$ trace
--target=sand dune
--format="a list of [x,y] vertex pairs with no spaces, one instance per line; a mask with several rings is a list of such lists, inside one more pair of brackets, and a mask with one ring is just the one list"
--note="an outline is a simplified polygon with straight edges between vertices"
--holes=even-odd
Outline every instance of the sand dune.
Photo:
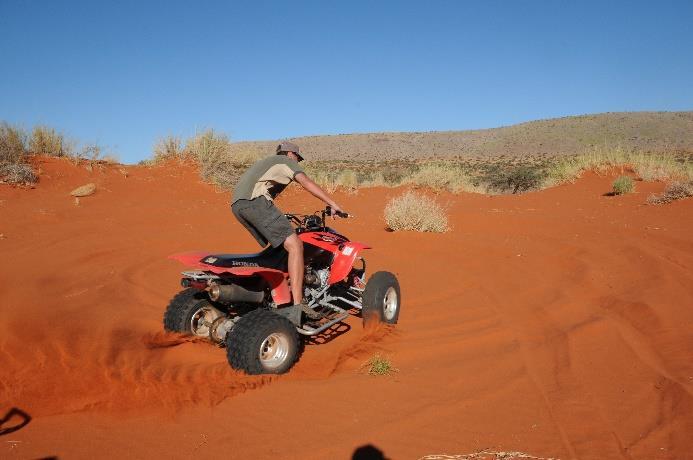
[[[391,458],[417,458],[429,454],[461,454],[483,450],[527,452],[537,457],[574,458],[674,459],[691,458],[693,421],[693,199],[658,207],[643,205],[649,192],[662,190],[662,184],[637,182],[637,194],[607,198],[612,178],[588,174],[576,184],[519,196],[437,195],[448,206],[453,230],[443,235],[386,232],[382,218],[383,205],[400,190],[374,189],[337,197],[358,219],[335,223],[347,235],[375,246],[367,255],[369,271],[394,270],[403,288],[403,310],[397,327],[363,330],[358,317],[308,344],[297,366],[284,377],[251,377],[230,370],[223,349],[163,331],[161,320],[166,303],[179,290],[178,265],[165,256],[186,250],[254,251],[258,248],[234,220],[228,208],[228,196],[199,181],[196,170],[176,165],[128,168],[127,178],[117,167],[94,168],[93,173],[58,159],[41,159],[41,184],[31,190],[0,186],[0,367],[0,417],[14,406],[34,417],[27,426],[0,439],[0,457],[33,458],[54,455],[65,458],[121,457],[348,458],[360,446],[372,444]],[[375,351],[388,355],[399,370],[393,377],[374,378],[358,370]],[[280,201],[281,208],[304,212],[319,209],[319,202],[292,189]],[[97,193],[76,203],[68,192],[89,181],[97,184]]]

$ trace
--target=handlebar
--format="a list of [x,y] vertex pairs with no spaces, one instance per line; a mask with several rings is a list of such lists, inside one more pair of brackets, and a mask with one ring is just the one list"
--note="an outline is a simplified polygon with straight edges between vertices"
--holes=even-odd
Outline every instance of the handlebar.
[[317,211],[313,214],[305,215],[299,214],[285,213],[284,215],[299,229],[306,227],[316,226],[316,224],[313,219],[317,219],[317,225],[327,229],[326,224],[325,217],[333,215],[342,218],[356,217],[345,212],[333,210],[329,205],[321,211]]

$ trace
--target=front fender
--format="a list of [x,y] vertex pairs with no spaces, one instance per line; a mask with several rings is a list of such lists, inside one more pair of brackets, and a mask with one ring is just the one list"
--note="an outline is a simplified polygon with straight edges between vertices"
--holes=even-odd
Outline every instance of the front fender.
[[355,260],[363,249],[368,249],[371,247],[359,242],[349,242],[343,243],[343,245],[339,251],[335,252],[335,256],[328,281],[330,285],[344,280],[350,272]]

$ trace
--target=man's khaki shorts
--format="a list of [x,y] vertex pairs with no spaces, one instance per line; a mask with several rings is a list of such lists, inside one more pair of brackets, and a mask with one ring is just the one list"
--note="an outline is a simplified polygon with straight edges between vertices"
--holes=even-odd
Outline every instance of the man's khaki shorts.
[[294,230],[286,217],[273,203],[263,196],[250,200],[238,200],[232,204],[231,208],[233,213],[239,221],[251,234],[263,248],[269,243],[275,248],[281,246],[288,237],[295,233]]

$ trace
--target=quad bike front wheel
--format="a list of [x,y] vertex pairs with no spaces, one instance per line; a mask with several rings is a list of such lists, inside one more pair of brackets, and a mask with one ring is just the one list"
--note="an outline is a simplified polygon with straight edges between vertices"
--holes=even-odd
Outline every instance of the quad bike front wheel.
[[184,333],[206,338],[210,338],[210,327],[215,320],[224,314],[213,306],[207,298],[205,293],[196,289],[189,288],[180,292],[172,298],[164,314],[164,326],[166,330],[176,332]]
[[227,359],[232,368],[243,371],[249,374],[281,374],[286,372],[295,364],[300,354],[302,344],[295,327],[288,319],[272,311],[261,309],[256,309],[243,316],[229,332],[226,336]]
[[381,271],[373,274],[369,279],[363,292],[362,301],[362,314],[364,325],[369,321],[374,320],[390,324],[396,324],[398,320],[400,310],[401,298],[400,287],[397,279],[394,274],[385,271]]

